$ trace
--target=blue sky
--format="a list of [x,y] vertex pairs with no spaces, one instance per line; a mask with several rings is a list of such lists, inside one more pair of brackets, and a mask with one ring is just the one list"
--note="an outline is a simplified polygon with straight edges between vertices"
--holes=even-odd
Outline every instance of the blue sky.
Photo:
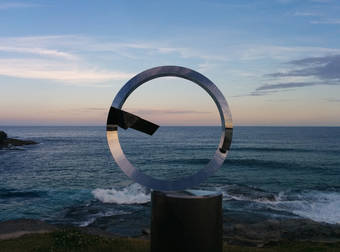
[[[125,82],[138,73],[149,68],[161,65],[178,65],[188,67],[200,72],[209,78],[220,88],[230,105],[235,125],[319,125],[340,126],[340,2],[335,0],[212,1],[0,1],[0,125],[105,125],[108,109],[115,95]],[[198,87],[184,80],[173,78],[160,78],[140,87],[128,100],[124,108],[161,125],[215,125],[219,124],[217,111],[210,98]]]

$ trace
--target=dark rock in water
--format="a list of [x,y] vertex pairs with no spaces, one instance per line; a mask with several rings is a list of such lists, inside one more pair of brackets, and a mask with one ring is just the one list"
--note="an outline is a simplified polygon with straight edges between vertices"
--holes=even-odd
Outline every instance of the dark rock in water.
[[7,140],[7,135],[4,131],[0,131],[0,145],[6,138]]
[[36,142],[28,140],[22,140],[10,138],[8,138],[6,133],[4,131],[0,131],[0,149],[3,148],[7,148],[13,146],[21,146],[26,145],[37,144]]
[[142,232],[143,235],[145,235],[149,236],[151,233],[149,228],[143,228],[141,232]]

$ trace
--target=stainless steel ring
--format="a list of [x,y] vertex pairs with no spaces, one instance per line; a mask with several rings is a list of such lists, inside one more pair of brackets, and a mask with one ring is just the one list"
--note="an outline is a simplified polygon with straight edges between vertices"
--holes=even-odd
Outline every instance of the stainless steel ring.
[[182,190],[196,186],[205,180],[209,176],[221,167],[228,153],[232,139],[232,130],[233,130],[231,113],[227,102],[223,95],[212,81],[196,71],[184,67],[176,66],[161,66],[146,70],[138,74],[131,79],[123,86],[114,99],[110,109],[120,110],[128,97],[136,88],[146,82],[159,77],[171,76],[183,78],[191,81],[197,84],[205,90],[213,99],[218,109],[220,115],[221,121],[222,132],[219,145],[213,157],[207,165],[196,173],[192,175],[172,181],[157,179],[143,173],[136,169],[129,161],[124,154],[119,142],[118,133],[118,125],[113,125],[109,123],[112,118],[108,118],[107,131],[107,138],[110,150],[115,160],[118,165],[126,175],[136,182],[151,189],[165,191],[171,191]]

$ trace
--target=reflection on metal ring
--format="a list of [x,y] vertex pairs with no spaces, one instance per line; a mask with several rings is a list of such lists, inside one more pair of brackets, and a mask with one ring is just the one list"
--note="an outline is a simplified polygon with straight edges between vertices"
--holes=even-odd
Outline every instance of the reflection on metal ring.
[[[193,70],[187,68],[176,66],[161,66],[146,70],[133,77],[123,86],[114,99],[110,111],[107,122],[107,138],[110,150],[116,162],[126,175],[136,182],[151,189],[166,191],[171,191],[182,190],[196,186],[217,170],[223,163],[228,153],[231,144],[233,127],[231,113],[226,100],[214,83],[201,74]],[[143,173],[135,168],[126,157],[120,145],[118,135],[118,126],[125,128],[129,127],[138,129],[151,135],[159,126],[121,110],[124,103],[130,94],[138,87],[144,83],[153,79],[167,76],[180,77],[191,81],[197,84],[205,90],[213,99],[218,109],[221,120],[222,132],[219,145],[213,157],[207,165],[196,173],[192,175],[172,181],[157,179]]]

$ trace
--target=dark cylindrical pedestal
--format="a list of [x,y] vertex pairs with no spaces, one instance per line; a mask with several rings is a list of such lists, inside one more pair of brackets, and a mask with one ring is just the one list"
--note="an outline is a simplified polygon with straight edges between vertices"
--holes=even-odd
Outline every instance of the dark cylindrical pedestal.
[[192,190],[180,192],[166,192],[152,191],[152,198],[151,240],[151,252],[201,252],[222,252],[223,242],[222,238],[223,234],[222,207],[222,197],[221,193],[202,191],[197,191]]

